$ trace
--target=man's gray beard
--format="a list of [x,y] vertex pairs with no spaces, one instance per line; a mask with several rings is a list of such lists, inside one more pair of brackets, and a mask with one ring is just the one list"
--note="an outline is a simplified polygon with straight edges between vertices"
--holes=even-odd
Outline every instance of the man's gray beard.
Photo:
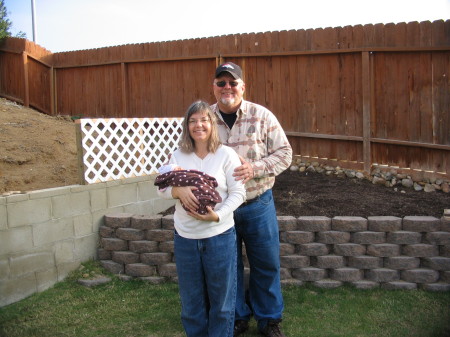
[[228,106],[232,106],[234,105],[236,100],[233,98],[226,98],[225,100],[225,98],[220,100],[223,105]]

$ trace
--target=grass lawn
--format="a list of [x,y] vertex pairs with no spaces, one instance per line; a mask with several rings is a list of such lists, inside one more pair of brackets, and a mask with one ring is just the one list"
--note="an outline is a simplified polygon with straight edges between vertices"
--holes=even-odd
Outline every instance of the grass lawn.
[[[177,284],[152,285],[139,280],[124,282],[111,275],[112,282],[92,288],[81,286],[76,281],[80,278],[105,273],[96,262],[88,262],[62,282],[58,283],[52,288],[0,309],[0,337],[60,336],[87,337],[94,336],[117,337],[185,336],[180,320],[180,308]],[[292,286],[283,288],[285,303],[284,319],[282,324],[284,333],[290,337],[345,337],[367,337],[371,336],[390,337],[450,337],[450,292],[441,293],[418,290],[359,290],[349,287],[342,287],[335,289],[320,289],[308,285],[300,287]],[[257,333],[255,321],[252,319],[249,332],[241,336],[261,336]]]

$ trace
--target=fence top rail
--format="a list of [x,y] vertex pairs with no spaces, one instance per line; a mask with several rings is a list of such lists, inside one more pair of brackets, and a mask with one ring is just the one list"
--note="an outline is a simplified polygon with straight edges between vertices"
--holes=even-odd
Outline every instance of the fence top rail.
[[177,117],[168,117],[146,118],[148,117],[142,118],[122,118],[118,117],[120,118],[80,118],[75,120],[76,125],[77,124],[82,124],[84,125],[92,123],[99,123],[103,122],[107,124],[109,124],[115,122],[129,122],[129,123],[138,121],[139,122],[148,122],[146,121],[155,122],[179,122],[183,120],[183,118]]

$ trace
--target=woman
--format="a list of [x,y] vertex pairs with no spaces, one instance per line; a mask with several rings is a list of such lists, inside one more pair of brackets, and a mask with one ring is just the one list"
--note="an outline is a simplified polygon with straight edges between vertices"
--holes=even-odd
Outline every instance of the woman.
[[207,214],[198,213],[199,202],[192,192],[197,187],[168,187],[157,192],[164,198],[176,198],[174,218],[175,232],[174,236],[175,254],[181,302],[181,318],[187,337],[232,337],[233,333],[236,291],[236,235],[234,227],[233,212],[245,199],[245,188],[241,181],[236,181],[233,175],[234,169],[241,165],[238,155],[230,148],[221,144],[219,139],[215,117],[208,103],[198,100],[190,106],[185,115],[179,148],[172,154],[169,163],[181,166],[185,169],[191,169],[201,171],[217,179],[217,190],[222,200],[214,208],[207,206]]

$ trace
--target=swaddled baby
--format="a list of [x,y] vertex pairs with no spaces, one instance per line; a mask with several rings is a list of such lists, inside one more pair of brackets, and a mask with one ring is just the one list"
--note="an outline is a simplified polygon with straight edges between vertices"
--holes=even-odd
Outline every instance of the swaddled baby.
[[[203,172],[196,170],[185,170],[181,167],[173,164],[163,166],[158,169],[159,174],[155,180],[154,185],[158,186],[160,190],[171,186],[175,187],[186,186],[194,186],[198,188],[192,192],[199,202],[199,206],[196,211],[200,214],[207,214],[208,212],[206,207],[211,206],[214,210],[215,204],[222,202],[222,198],[215,189],[218,185],[216,179]],[[189,210],[181,203],[182,207],[187,211]]]

